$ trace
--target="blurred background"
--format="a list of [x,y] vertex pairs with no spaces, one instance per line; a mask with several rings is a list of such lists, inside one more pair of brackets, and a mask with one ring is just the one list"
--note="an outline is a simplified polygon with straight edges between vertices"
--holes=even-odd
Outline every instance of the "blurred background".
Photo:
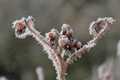
[[12,26],[12,22],[23,17],[27,17],[28,15],[32,15],[35,19],[35,25],[36,29],[40,31],[43,36],[46,32],[48,32],[52,28],[57,28],[60,32],[62,24],[65,23],[69,24],[74,31],[74,36],[75,36],[84,44],[92,38],[89,34],[88,28],[90,23],[95,20],[99,17],[108,17],[110,16],[116,19],[117,22],[113,25],[107,33],[105,37],[102,38],[99,42],[96,47],[92,48],[90,52],[83,55],[82,58],[74,62],[74,64],[70,65],[67,71],[68,75],[66,77],[67,80],[90,80],[91,75],[93,72],[93,67],[101,65],[108,57],[113,57],[115,60],[116,56],[117,48],[116,48],[118,40],[120,39],[120,26],[119,28],[120,22],[120,0],[0,0],[0,76],[4,76],[9,80],[38,80],[37,77],[35,70],[38,66],[40,66],[44,69],[45,79],[46,80],[55,80],[56,78],[56,74],[53,66],[51,61],[48,59],[47,54],[42,51],[43,48],[39,45],[37,43],[32,37],[28,37],[25,39],[19,39],[15,38],[14,31],[15,30],[11,29]]

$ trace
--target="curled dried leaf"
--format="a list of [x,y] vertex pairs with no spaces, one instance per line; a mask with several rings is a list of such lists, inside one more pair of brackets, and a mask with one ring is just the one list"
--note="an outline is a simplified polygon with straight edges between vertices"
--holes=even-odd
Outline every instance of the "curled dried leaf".
[[105,28],[108,24],[112,24],[116,21],[112,18],[110,17],[107,17],[103,18],[98,18],[97,21],[95,21],[90,24],[89,31],[90,35],[92,35],[97,36],[103,28]]

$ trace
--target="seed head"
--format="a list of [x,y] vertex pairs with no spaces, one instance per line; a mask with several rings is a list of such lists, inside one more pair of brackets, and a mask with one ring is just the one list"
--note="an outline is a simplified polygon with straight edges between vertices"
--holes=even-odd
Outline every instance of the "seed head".
[[24,38],[28,35],[30,35],[30,34],[27,24],[26,18],[22,17],[24,18],[22,18],[19,20],[14,21],[13,23],[13,27],[11,28],[14,28],[16,37],[20,38]]
[[60,37],[58,42],[60,46],[65,47],[68,41],[68,38],[64,36],[61,37],[61,39]]
[[61,32],[61,35],[65,35],[70,36],[72,35],[73,31],[68,24],[63,24]]
[[46,34],[48,39],[56,39],[54,38],[58,35],[54,32],[50,32]]
[[73,30],[71,29],[66,29],[66,35],[68,36],[72,36],[73,32]]
[[26,19],[25,18],[21,18],[21,20],[17,20],[12,23],[13,25],[12,29],[13,28],[17,30],[15,31],[25,29],[26,27]]

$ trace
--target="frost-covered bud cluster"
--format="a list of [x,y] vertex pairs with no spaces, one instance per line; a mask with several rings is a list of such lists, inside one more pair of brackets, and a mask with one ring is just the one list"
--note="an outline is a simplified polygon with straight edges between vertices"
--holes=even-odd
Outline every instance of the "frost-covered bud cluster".
[[53,29],[55,28],[51,29],[51,31],[45,34],[47,36],[45,36],[47,41],[53,46],[55,45],[55,41],[58,40],[59,36],[60,36],[59,32],[55,29]]
[[[44,41],[46,43],[48,42],[49,44],[47,45],[50,45],[54,47],[55,48],[57,48],[58,45],[58,47],[61,46],[65,51],[70,52],[72,51],[70,50],[74,50],[76,51],[81,48],[82,45],[81,42],[78,41],[76,37],[73,36],[73,31],[69,25],[67,24],[63,24],[61,29],[60,33],[55,29],[54,28],[50,30],[51,31],[45,34],[45,38],[41,35],[40,34],[34,27],[34,21],[35,21],[33,17],[29,16],[27,17],[29,18],[24,18],[24,17],[19,20],[17,20],[13,22],[13,27],[11,28],[14,28],[16,37],[21,38],[25,38],[27,36],[31,35],[36,38],[37,41],[46,47],[47,46],[43,44],[45,43],[41,42]],[[42,39],[42,41],[39,40],[40,39]]]
[[78,41],[77,38],[76,39],[73,35],[73,31],[69,25],[67,24],[63,24],[62,29],[62,31],[60,33],[61,35],[59,39],[59,45],[63,47],[65,50],[69,50],[69,51],[73,49],[77,49],[76,50],[80,49],[82,44],[80,44],[82,43]]
[[103,18],[98,18],[97,21],[93,21],[90,25],[89,31],[90,35],[92,35],[97,36],[103,28],[104,28],[109,24],[107,23],[112,24],[116,21],[112,18],[110,17],[107,18],[107,17]]
[[73,31],[69,25],[67,24],[63,24],[62,29],[60,33],[55,29],[53,29],[55,28],[51,29],[51,31],[45,34],[45,39],[53,46],[55,46],[55,42],[58,42],[59,46],[60,46],[67,51],[69,51],[73,49],[77,50],[81,48],[81,44],[82,46],[81,42],[78,41],[77,38],[73,37]]
[[62,29],[60,32],[60,34],[56,29],[52,28],[54,29],[51,29],[51,31],[45,34],[45,41],[46,39],[48,43],[49,42],[51,45],[52,46],[56,46],[58,42],[59,46],[60,46],[64,49],[65,53],[67,50],[67,52],[71,52],[71,50],[75,50],[75,51],[81,48],[82,45],[81,42],[78,41],[76,37],[73,36],[73,31],[69,25],[67,24],[63,24]]
[[29,29],[30,28],[34,27],[34,18],[30,16],[29,15],[27,19],[25,18],[24,17],[19,20],[14,21],[13,23],[13,27],[11,28],[14,28],[16,37],[20,38],[24,38],[29,35],[31,35]]

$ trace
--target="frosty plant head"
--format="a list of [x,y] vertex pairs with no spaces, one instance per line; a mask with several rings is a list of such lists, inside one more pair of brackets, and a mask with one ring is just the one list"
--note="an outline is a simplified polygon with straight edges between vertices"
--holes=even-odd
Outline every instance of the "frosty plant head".
[[11,28],[14,28],[16,37],[20,38],[24,38],[29,35],[31,35],[29,29],[30,28],[34,27],[34,18],[30,16],[29,15],[27,19],[25,18],[24,17],[19,20],[14,21],[13,23],[13,27]]
[[65,47],[67,45],[68,39],[66,36],[61,36],[61,38],[59,38],[59,42],[58,40],[59,46]]
[[72,36],[73,32],[73,31],[69,25],[67,24],[63,24],[61,32],[61,35]]
[[[93,35],[93,39],[88,41],[87,44],[86,44],[82,46],[81,40],[80,42],[76,37],[75,37],[73,33],[73,29],[67,24],[63,24],[60,32],[54,28],[49,31],[51,32],[47,32],[45,35],[45,37],[40,34],[35,28],[34,21],[36,20],[33,17],[29,16],[27,17],[29,18],[24,18],[24,17],[19,20],[17,20],[13,22],[13,27],[11,28],[14,28],[16,37],[19,38],[25,38],[27,36],[33,36],[38,42],[39,43],[43,46],[44,50],[48,55],[48,58],[52,60],[54,66],[57,74],[57,79],[60,80],[65,80],[66,70],[69,64],[71,64],[75,59],[79,57],[81,58],[82,54],[86,52],[84,51],[88,51],[93,47],[94,47],[102,36],[106,34],[105,33],[108,29],[109,28],[109,24],[112,24],[116,21],[113,18],[109,17],[102,18],[98,18],[97,21],[95,21],[90,24],[89,31],[90,35]],[[69,56],[64,56],[67,54]]]
[[92,35],[97,36],[100,32],[101,30],[107,26],[109,25],[107,24],[112,24],[116,21],[112,18],[110,17],[107,18],[107,17],[103,18],[98,18],[97,21],[93,21],[90,25],[89,31],[90,35]]
[[55,41],[58,39],[59,35],[58,31],[55,29],[51,29],[51,31],[45,34],[45,38],[47,42],[48,41],[52,46],[55,46]]

